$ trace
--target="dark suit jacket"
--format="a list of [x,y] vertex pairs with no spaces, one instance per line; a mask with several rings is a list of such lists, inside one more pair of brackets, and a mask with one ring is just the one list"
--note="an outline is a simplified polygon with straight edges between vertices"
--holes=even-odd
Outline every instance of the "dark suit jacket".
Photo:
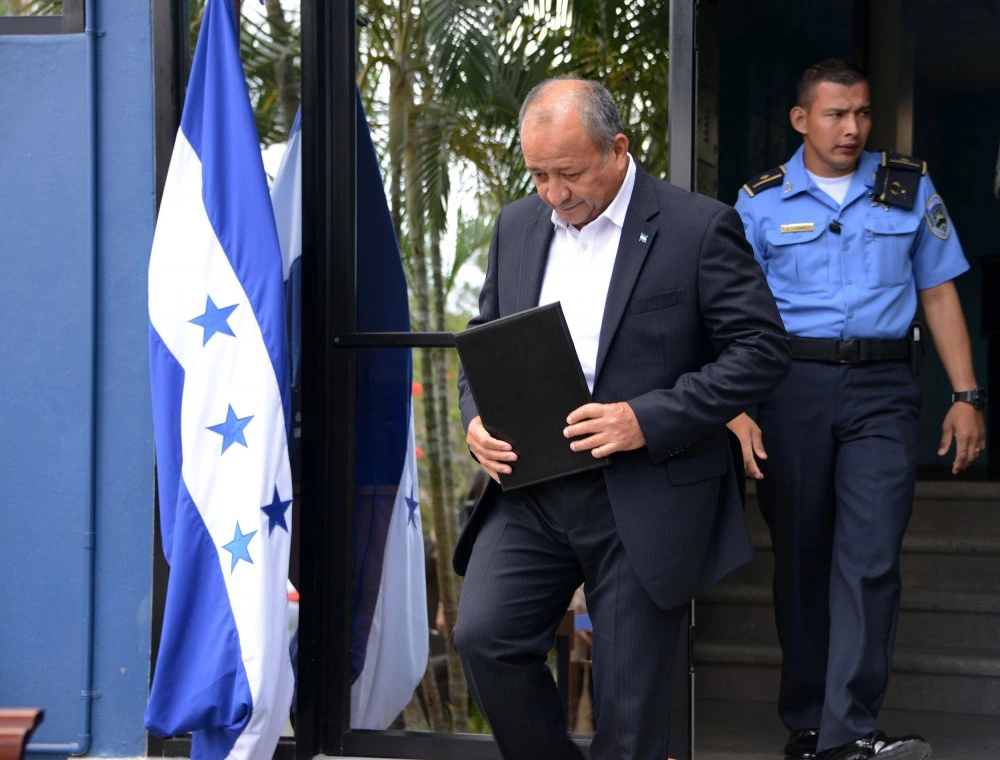
[[[593,398],[600,403],[627,401],[635,413],[647,443],[643,449],[614,454],[604,472],[610,503],[626,553],[650,596],[663,608],[678,606],[701,593],[753,556],[737,486],[744,473],[733,461],[725,423],[760,400],[787,375],[790,365],[788,338],[768,286],[744,236],[742,221],[732,207],[654,179],[639,168],[621,236],[601,326]],[[551,211],[536,194],[505,207],[495,223],[478,315],[469,327],[537,306],[552,235]],[[457,544],[453,564],[458,574],[464,574],[480,522],[500,489],[492,480]],[[463,372],[459,375],[460,404],[465,428],[478,413]]]

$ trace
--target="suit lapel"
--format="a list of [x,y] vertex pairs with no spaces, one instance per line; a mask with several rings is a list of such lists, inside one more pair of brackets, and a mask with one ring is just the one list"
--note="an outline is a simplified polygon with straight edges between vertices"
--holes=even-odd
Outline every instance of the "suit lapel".
[[606,301],[600,334],[595,373],[595,387],[611,342],[616,332],[628,303],[633,288],[658,231],[658,227],[649,221],[660,212],[652,180],[638,165],[632,196],[626,214]]
[[535,307],[538,303],[550,246],[555,229],[551,221],[551,210],[539,200],[540,210],[533,224],[529,224],[525,231],[525,244],[521,252],[516,303],[516,311],[521,311]]

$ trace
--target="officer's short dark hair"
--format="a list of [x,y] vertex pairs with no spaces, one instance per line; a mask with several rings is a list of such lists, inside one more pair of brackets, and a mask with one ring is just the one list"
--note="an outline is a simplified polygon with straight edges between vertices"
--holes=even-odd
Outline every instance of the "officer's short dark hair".
[[868,77],[862,68],[846,60],[837,58],[826,58],[811,65],[803,72],[799,80],[797,90],[797,105],[807,109],[811,103],[813,90],[819,82],[829,82],[847,86],[851,86],[868,81]]

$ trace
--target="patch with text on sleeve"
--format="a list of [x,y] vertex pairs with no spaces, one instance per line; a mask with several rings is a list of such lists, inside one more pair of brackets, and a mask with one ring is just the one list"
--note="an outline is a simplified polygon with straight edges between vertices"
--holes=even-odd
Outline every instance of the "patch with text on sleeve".
[[929,227],[931,232],[937,237],[941,239],[947,239],[951,233],[951,225],[946,208],[942,199],[939,195],[933,195],[927,202],[925,208],[925,218]]

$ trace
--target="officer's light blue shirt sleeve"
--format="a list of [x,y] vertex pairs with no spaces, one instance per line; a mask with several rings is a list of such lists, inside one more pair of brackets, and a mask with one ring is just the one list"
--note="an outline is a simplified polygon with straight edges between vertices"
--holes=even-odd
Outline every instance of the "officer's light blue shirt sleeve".
[[917,290],[924,290],[938,286],[966,272],[969,268],[956,231],[942,199],[938,194],[929,175],[925,175],[921,180],[916,209],[922,214],[913,249],[912,260],[912,271]]
[[768,274],[767,262],[763,254],[764,249],[759,243],[756,236],[756,228],[750,205],[751,200],[745,190],[741,189],[738,193],[737,201],[735,205],[735,209],[739,214],[743,223],[746,237],[752,248],[754,255],[760,266],[766,278]]

